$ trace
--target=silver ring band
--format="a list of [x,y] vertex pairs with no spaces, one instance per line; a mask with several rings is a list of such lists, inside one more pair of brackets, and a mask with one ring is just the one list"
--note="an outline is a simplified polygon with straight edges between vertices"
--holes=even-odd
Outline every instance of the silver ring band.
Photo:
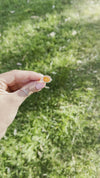
[[30,93],[26,91],[28,90],[23,89],[20,90],[23,91],[27,97],[29,94]]
[[20,90],[24,92],[26,96],[28,96],[34,92],[30,91],[27,91],[26,89],[22,89]]

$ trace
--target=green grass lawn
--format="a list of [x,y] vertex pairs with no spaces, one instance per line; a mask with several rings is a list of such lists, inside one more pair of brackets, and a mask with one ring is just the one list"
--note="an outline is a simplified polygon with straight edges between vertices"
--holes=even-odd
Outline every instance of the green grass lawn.
[[20,108],[18,113],[12,125],[8,129],[5,137],[0,142],[0,178],[100,178],[100,119],[99,115],[100,107],[100,35],[100,0],[14,0],[0,0],[0,73],[2,73],[13,69],[28,70],[32,70],[41,73],[50,75],[53,80],[49,85],[50,89],[44,89],[40,92],[32,95],[26,100]]

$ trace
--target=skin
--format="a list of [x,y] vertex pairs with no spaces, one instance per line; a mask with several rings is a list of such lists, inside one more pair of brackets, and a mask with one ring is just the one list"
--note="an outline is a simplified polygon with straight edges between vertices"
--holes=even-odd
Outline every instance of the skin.
[[[15,70],[0,74],[0,139],[5,135],[6,131],[9,126],[13,121],[21,104],[22,104],[27,97],[33,93],[37,92],[41,90],[45,87],[45,83],[44,82],[40,82],[40,78],[41,79],[43,75],[42,74],[31,71]],[[21,89],[25,89],[26,93]]]

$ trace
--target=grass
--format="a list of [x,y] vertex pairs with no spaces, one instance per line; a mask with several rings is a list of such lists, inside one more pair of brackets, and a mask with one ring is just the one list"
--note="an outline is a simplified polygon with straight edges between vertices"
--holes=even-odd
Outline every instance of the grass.
[[0,73],[14,69],[33,70],[44,74],[48,74],[52,77],[53,81],[49,84],[50,88],[30,96],[23,104],[20,108],[18,113],[12,125],[9,127],[5,137],[0,142],[0,178],[54,178],[100,178],[100,121],[99,117],[100,97],[99,93],[100,89],[100,28],[100,2],[96,0],[79,0],[81,1],[75,0],[47,0],[19,0],[21,1],[13,0],[0,0],[0,28],[1,32],[0,39],[1,44],[0,49]]

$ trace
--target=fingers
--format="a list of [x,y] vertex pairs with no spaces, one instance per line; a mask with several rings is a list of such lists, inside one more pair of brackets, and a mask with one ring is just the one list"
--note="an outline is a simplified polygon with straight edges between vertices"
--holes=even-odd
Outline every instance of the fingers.
[[8,86],[12,86],[16,84],[20,85],[21,86],[22,86],[28,82],[31,81],[36,81],[40,80],[43,75],[39,73],[31,71],[17,70],[13,70],[2,74],[0,74],[0,80],[4,81]]
[[44,82],[34,81],[36,82],[31,82],[27,84],[23,87],[15,92],[13,94],[16,99],[16,101],[20,104],[18,105],[22,104],[23,101],[29,96],[33,93],[38,92],[44,88],[46,84]]
[[0,90],[5,90],[3,91],[7,90],[7,87],[6,83],[5,83],[2,81],[0,81]]

